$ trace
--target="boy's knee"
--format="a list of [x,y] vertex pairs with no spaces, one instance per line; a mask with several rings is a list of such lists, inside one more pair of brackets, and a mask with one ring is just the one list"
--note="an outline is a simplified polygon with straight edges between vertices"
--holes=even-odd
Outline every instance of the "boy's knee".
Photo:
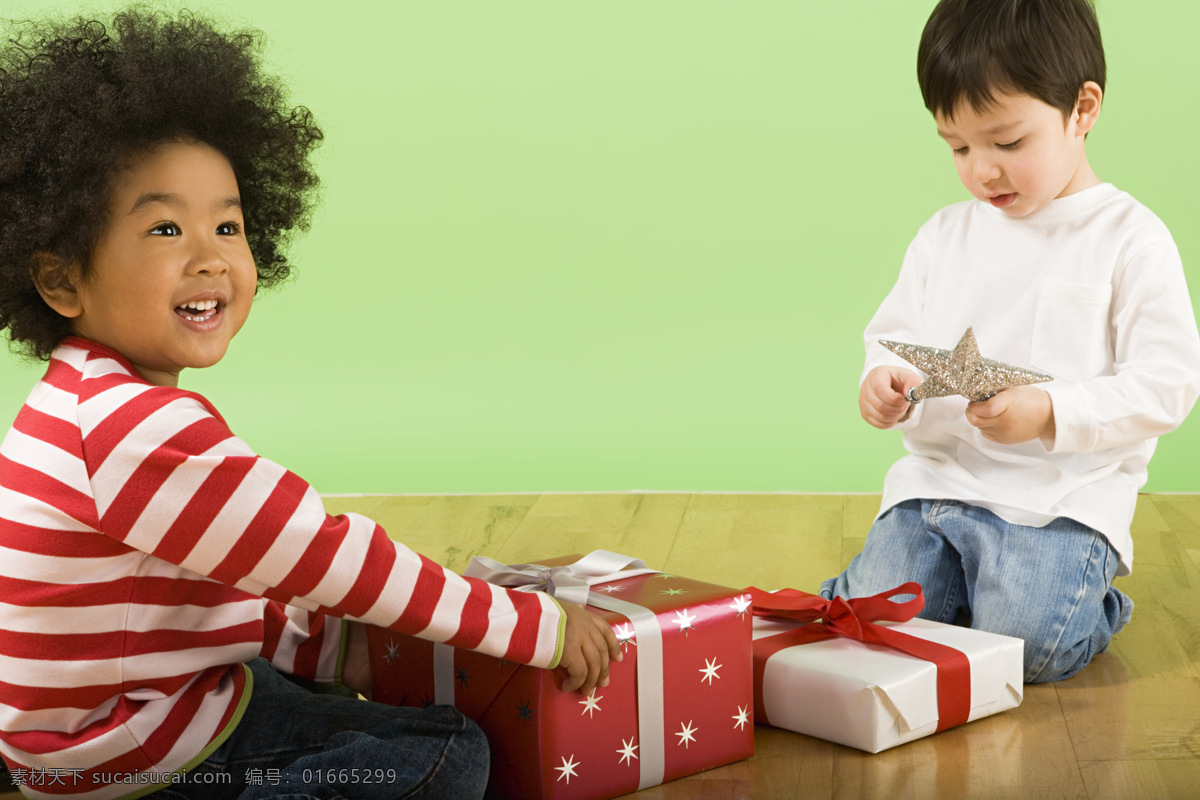
[[977,615],[972,622],[972,628],[1023,640],[1023,681],[1028,684],[1052,682],[1070,677],[1086,666],[1094,654],[1091,635],[1081,639],[1063,635],[1061,627],[1032,624],[1027,620],[1001,619],[990,618],[987,614]]
[[1047,683],[1070,678],[1084,668],[1090,661],[1093,655],[1087,641],[1078,642],[1068,647],[1040,647],[1026,639],[1025,646],[1024,671],[1024,682],[1030,684]]
[[1022,633],[1008,633],[1025,640],[1025,682],[1030,683],[1046,683],[1070,678],[1089,664],[1093,657],[1106,651],[1112,639],[1130,620],[1133,609],[1133,601],[1114,587],[1108,589],[1100,612],[1094,619],[1088,618],[1091,630],[1068,624],[1065,633],[1053,627],[1044,637]]

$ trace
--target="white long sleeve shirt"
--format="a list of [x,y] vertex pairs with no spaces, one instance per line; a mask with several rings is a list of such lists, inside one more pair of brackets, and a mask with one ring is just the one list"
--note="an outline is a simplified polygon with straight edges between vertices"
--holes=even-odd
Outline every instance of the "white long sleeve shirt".
[[878,344],[879,338],[951,349],[970,325],[984,357],[1048,373],[1056,380],[1038,385],[1051,396],[1056,426],[1055,440],[1008,445],[989,442],[964,417],[967,400],[958,396],[923,401],[900,427],[908,454],[893,465],[885,480],[881,512],[910,498],[955,499],[986,507],[1011,523],[1041,527],[1057,517],[1071,518],[1103,533],[1121,558],[1118,574],[1129,574],[1134,555],[1130,527],[1139,488],[1146,483],[1147,467],[1158,438],[1183,422],[1200,392],[1200,339],[1178,251],[1165,225],[1149,209],[1108,183],[1057,200],[1025,218],[1012,218],[977,199],[953,205],[935,214],[919,231],[907,251],[898,280],[866,328],[866,373],[884,363],[916,369]]

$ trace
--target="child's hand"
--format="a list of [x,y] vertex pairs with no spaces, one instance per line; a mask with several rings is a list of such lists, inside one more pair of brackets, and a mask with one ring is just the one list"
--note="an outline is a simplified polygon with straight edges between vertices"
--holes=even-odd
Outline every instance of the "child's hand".
[[966,417],[969,423],[978,428],[986,439],[1003,444],[1016,444],[1040,438],[1052,443],[1056,432],[1052,401],[1046,392],[1033,386],[1019,386],[1003,390],[986,401],[967,404]]
[[909,390],[921,384],[922,380],[917,373],[903,368],[890,366],[880,366],[872,369],[867,375],[861,386],[859,400],[861,414],[864,420],[873,426],[882,429],[890,428],[899,422],[911,406],[905,395]]
[[566,619],[564,650],[558,667],[568,674],[561,687],[566,691],[578,690],[586,696],[598,686],[608,686],[608,665],[610,658],[619,661],[623,658],[618,642],[609,624],[599,616],[585,609],[570,603],[561,603]]

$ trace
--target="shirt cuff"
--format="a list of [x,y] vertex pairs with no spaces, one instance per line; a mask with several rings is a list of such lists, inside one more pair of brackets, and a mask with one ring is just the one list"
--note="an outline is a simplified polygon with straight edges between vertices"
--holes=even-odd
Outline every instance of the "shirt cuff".
[[564,653],[565,643],[566,614],[560,602],[552,596],[547,594],[546,597],[555,604],[559,611],[559,617],[557,629],[556,644],[555,652],[552,660],[546,669],[552,669],[558,666]]
[[1095,448],[1096,433],[1095,426],[1090,423],[1091,417],[1086,393],[1079,385],[1064,383],[1059,385],[1057,382],[1041,388],[1051,397],[1055,426],[1055,437],[1053,443],[1042,442],[1049,453],[1090,452]]

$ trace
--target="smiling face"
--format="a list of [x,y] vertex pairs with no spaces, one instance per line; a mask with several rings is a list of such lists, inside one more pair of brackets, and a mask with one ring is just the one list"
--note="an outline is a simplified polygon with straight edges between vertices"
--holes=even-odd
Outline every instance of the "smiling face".
[[107,225],[94,248],[87,277],[74,286],[73,306],[66,313],[77,334],[104,344],[126,356],[146,380],[158,385],[176,386],[179,372],[186,367],[208,367],[218,362],[247,318],[257,285],[257,272],[244,232],[237,180],[229,161],[215,149],[196,142],[170,142],[155,147],[113,181]]
[[951,148],[960,180],[973,196],[998,208],[1013,217],[1025,217],[1054,200],[1101,183],[1087,161],[1083,138],[1094,125],[1100,111],[1101,91],[1097,84],[1089,82],[1081,89],[1078,102],[1066,120],[1058,109],[1029,95],[997,93],[993,102],[980,112],[964,101],[958,104],[952,119],[935,113],[939,134]]

